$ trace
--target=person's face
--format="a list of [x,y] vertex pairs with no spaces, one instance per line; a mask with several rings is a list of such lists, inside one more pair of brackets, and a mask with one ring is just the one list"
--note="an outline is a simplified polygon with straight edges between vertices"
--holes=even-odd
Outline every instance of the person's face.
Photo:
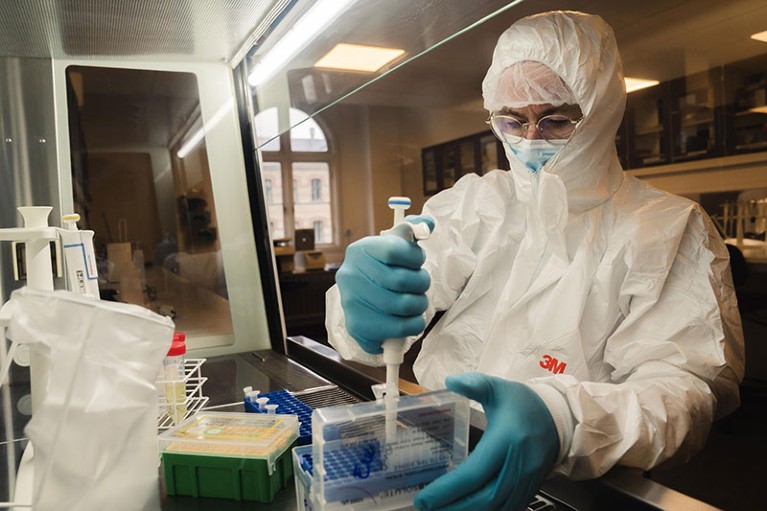
[[581,119],[583,115],[579,105],[567,104],[556,106],[548,104],[543,104],[539,105],[529,105],[524,107],[504,108],[495,113],[503,115],[509,115],[517,119],[523,123],[528,124],[524,138],[531,140],[539,139],[543,138],[536,126],[539,120],[547,116],[554,115],[560,115],[568,118],[572,120],[577,120]]

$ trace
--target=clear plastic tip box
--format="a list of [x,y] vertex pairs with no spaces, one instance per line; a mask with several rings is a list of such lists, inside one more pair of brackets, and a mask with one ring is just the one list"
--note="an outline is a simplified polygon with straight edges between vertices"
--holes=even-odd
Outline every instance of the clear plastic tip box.
[[386,432],[386,404],[381,400],[373,402],[317,409],[312,416],[313,441],[310,455],[309,446],[294,448],[293,457],[299,510],[389,510],[409,508],[412,504],[415,494],[429,483],[464,461],[468,453],[469,400],[449,391],[438,391],[412,396],[404,396],[397,399],[396,422],[396,435]]
[[298,438],[299,425],[296,415],[264,415],[244,413],[200,412],[174,428],[162,433],[158,439],[162,456],[167,495],[187,495],[195,497],[211,497],[264,502],[271,502],[277,492],[287,484],[293,474],[289,450]]

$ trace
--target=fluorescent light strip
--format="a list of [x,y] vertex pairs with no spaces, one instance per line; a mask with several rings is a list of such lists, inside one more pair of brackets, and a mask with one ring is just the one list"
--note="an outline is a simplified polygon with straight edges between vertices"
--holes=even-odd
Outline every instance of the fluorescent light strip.
[[767,31],[763,31],[763,32],[756,33],[751,35],[750,37],[755,40],[763,42],[767,42]]
[[250,85],[255,87],[264,83],[278,71],[310,41],[327,27],[339,14],[350,6],[356,0],[319,0],[312,6],[262,58],[254,67],[248,78]]
[[626,92],[629,93],[654,86],[658,85],[660,81],[654,80],[642,79],[638,78],[626,77],[624,79],[626,86]]
[[404,49],[389,48],[343,43],[339,43],[313,65],[314,67],[344,70],[370,72],[375,72],[393,60],[405,53]]
[[204,128],[201,128],[191,136],[182,146],[177,152],[177,158],[183,158],[189,154],[202,140],[204,138],[205,132]]
[[234,100],[230,99],[215,113],[207,124],[205,124],[187,140],[177,152],[176,154],[178,158],[184,158],[202,141],[206,133],[210,131],[219,124],[226,114],[231,111],[234,105]]

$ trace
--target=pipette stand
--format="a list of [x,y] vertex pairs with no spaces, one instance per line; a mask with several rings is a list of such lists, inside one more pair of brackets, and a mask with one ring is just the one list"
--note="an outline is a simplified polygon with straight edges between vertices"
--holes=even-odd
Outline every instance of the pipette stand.
[[[50,242],[59,238],[55,228],[48,225],[48,216],[53,208],[47,206],[38,207],[19,207],[18,210],[24,219],[24,228],[0,228],[0,241],[11,241],[24,242],[27,286],[37,289],[53,291],[53,270],[51,262]],[[42,393],[48,378],[48,368],[44,361],[37,356],[34,351],[28,352],[28,348],[18,350],[14,360],[21,365],[29,365],[32,406],[33,415],[42,400]],[[16,479],[13,501],[31,505],[33,493],[33,446],[28,443],[21,460]],[[10,316],[4,305],[0,312],[0,331],[3,337],[3,350],[5,350],[5,329],[10,321]],[[9,456],[13,456],[13,450],[9,448]],[[18,509],[30,509],[20,505]]]

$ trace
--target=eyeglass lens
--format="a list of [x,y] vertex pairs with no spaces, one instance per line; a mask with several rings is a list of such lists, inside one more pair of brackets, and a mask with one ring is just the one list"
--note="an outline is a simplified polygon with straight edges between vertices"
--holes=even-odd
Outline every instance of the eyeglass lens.
[[[537,128],[544,139],[549,140],[559,140],[568,139],[572,134],[575,128],[576,123],[568,117],[559,115],[554,115],[541,118],[537,124]],[[523,123],[510,116],[493,116],[491,120],[491,124],[498,135],[505,139],[509,138],[509,141],[518,141],[518,139],[525,138],[529,127],[529,123]]]

